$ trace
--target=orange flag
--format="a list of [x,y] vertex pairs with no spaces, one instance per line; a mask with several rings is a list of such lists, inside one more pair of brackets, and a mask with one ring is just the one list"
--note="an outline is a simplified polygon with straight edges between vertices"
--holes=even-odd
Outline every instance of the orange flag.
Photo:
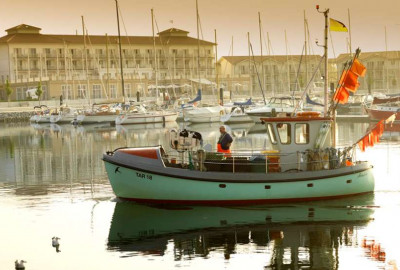
[[350,70],[347,72],[347,76],[345,76],[344,80],[343,85],[347,90],[352,92],[356,92],[356,91],[360,85],[360,84],[358,81],[358,75],[354,73]]
[[355,59],[351,68],[350,69],[351,71],[361,77],[364,77],[366,72],[366,67],[357,59]]
[[337,89],[333,98],[333,100],[339,102],[340,104],[344,104],[347,103],[349,97],[349,93],[346,88],[345,88],[342,86]]

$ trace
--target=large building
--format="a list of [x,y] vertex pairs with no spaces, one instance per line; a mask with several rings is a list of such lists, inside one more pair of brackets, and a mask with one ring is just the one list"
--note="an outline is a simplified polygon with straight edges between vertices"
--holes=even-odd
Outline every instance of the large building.
[[[61,94],[66,99],[107,99],[122,98],[122,92],[119,44],[117,36],[78,35],[56,35],[40,34],[41,29],[33,26],[23,24],[6,30],[7,35],[0,38],[0,88],[4,88],[4,84],[7,79],[14,90],[10,100],[23,100],[27,98],[26,90],[30,88],[36,88],[40,80],[44,91],[42,99],[58,98]],[[214,43],[189,37],[187,31],[173,28],[161,32],[154,38],[150,36],[121,36],[122,58],[125,85],[124,90],[126,97],[134,97],[138,91],[142,95],[155,94],[148,92],[155,88],[156,82],[162,91],[164,89],[170,93],[180,91],[194,91],[196,79],[200,77],[205,83],[215,79],[215,64]],[[6,99],[4,91],[0,91],[2,100]]]
[[311,90],[317,89],[322,90],[323,60],[317,70],[322,56],[316,55],[301,56],[299,55],[277,55],[275,56],[256,56],[252,57],[246,56],[224,56],[219,61],[219,71],[221,84],[235,91],[239,90],[248,93],[253,96],[256,95],[261,95],[260,87],[261,85],[267,96],[280,95],[287,95],[297,91],[298,92],[302,91],[312,77],[315,70],[317,69],[314,80],[314,82],[311,86]]
[[[359,59],[367,68],[366,76],[363,78],[359,78],[360,84],[359,90],[371,93],[375,92],[390,93],[398,93],[400,88],[400,51],[387,51],[382,52],[361,52]],[[338,69],[338,73],[341,73],[346,62],[352,59],[352,56],[348,54],[340,54],[336,60]]]

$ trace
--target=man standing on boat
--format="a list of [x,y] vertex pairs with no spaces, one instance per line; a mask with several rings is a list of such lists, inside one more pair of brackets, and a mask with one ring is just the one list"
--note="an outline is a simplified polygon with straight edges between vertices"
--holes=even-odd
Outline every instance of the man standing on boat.
[[231,143],[232,145],[233,140],[230,134],[226,132],[225,126],[220,126],[220,132],[221,134],[218,141],[217,146],[217,151],[221,153],[231,153],[230,149]]

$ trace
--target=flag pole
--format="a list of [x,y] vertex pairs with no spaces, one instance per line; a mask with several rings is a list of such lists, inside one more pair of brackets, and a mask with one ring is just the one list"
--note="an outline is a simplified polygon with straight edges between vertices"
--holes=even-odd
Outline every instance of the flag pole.
[[350,15],[350,11],[348,8],[348,22],[349,22],[348,24],[349,28],[348,26],[349,40],[349,46],[350,54],[352,57],[352,47],[351,32],[351,24]]

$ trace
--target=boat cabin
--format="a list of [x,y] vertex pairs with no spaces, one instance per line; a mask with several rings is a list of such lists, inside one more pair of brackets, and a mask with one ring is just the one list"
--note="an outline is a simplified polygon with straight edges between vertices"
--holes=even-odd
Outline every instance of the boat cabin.
[[[303,155],[307,152],[330,148],[332,146],[331,141],[331,134],[330,130],[332,119],[330,118],[320,117],[314,112],[304,112],[292,117],[274,117],[262,118],[267,130],[267,134],[272,146],[272,152],[279,153],[281,168],[284,171],[296,168],[297,167],[292,166],[300,161],[299,155]],[[299,168],[297,169],[305,169],[303,164],[298,164]]]

